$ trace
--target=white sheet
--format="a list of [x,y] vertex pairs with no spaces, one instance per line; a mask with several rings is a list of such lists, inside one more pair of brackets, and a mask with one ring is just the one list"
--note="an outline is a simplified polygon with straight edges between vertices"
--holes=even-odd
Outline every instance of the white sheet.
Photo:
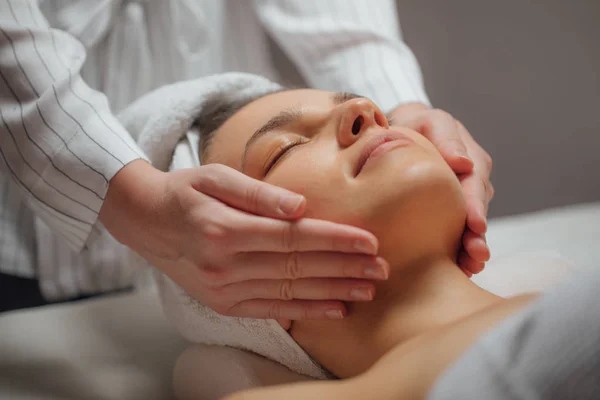
[[554,253],[569,261],[578,268],[600,268],[600,202],[595,203],[584,204],[507,217],[495,220],[490,223],[489,231],[487,237],[494,259],[526,253]]
[[[0,316],[0,398],[17,400],[30,399],[128,399],[161,400],[171,399],[171,372],[176,359],[186,345],[164,319],[152,292],[145,292],[128,295],[4,314]],[[528,260],[558,255],[580,268],[600,268],[600,203],[596,203],[495,220],[490,223],[488,238],[493,254],[493,261],[478,279],[510,281],[510,269],[517,266],[520,272],[528,267]],[[212,385],[199,391],[208,399],[224,390],[222,376],[228,371],[248,382],[265,379],[268,366],[255,356],[241,355],[237,356],[229,350],[209,349],[197,356],[196,377],[189,376],[201,385]],[[257,378],[255,364],[265,368]],[[291,379],[283,370],[281,379]],[[532,267],[539,274],[543,267]]]
[[18,312],[0,314],[0,399],[22,400],[81,399],[159,400],[172,399],[171,374],[176,358],[187,346],[162,315],[155,293],[151,292],[136,293]]

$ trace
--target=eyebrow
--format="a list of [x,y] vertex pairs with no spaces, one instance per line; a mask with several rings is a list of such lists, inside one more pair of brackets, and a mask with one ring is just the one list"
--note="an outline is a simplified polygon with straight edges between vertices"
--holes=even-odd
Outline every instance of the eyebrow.
[[353,93],[347,92],[339,92],[332,95],[332,101],[335,105],[339,105],[344,103],[347,101],[358,98],[362,98],[365,96],[361,96]]
[[[280,113],[273,117],[257,130],[253,134],[246,143],[244,152],[242,156],[242,171],[244,170],[247,153],[254,143],[262,137],[271,132],[280,129],[296,122],[303,117],[302,109],[295,107],[287,109],[283,110]],[[339,92],[332,95],[331,99],[334,105],[339,105],[356,98],[362,98],[362,96],[347,92]]]

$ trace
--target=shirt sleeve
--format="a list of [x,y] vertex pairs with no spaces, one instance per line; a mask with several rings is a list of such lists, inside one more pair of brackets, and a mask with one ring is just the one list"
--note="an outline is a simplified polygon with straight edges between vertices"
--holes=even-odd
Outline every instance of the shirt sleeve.
[[0,170],[15,181],[30,207],[55,232],[63,236],[76,251],[82,249],[92,234],[111,178],[125,165],[144,156],[130,135],[112,114],[105,96],[86,85],[79,74],[86,57],[84,46],[66,32],[51,29],[34,0],[0,0]]
[[326,90],[351,92],[369,97],[387,112],[397,105],[412,102],[430,103],[424,88],[421,71],[414,55],[402,39],[395,2],[391,0],[254,0],[258,16],[269,33],[298,67],[301,73],[311,86]]

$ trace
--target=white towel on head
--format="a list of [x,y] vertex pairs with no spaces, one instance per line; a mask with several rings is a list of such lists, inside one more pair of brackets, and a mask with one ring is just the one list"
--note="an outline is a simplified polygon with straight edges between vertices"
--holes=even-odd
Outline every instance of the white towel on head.
[[187,81],[183,81],[161,87],[141,97],[125,109],[118,117],[121,122],[138,143],[156,168],[165,171],[169,168],[176,145],[188,132],[206,99],[213,95],[224,92],[231,92],[233,97],[243,98],[263,95],[282,89],[280,85],[258,76],[245,73],[225,73]]
[[[192,125],[204,102],[209,96],[225,91],[241,98],[259,96],[281,89],[279,85],[257,76],[240,73],[228,73],[164,86],[142,97],[119,115],[120,120],[136,140],[156,168],[163,170],[188,168],[200,165],[198,146],[200,133],[193,130]],[[332,377],[306,353],[276,321],[226,317],[197,302],[166,276],[160,274],[157,280],[163,306],[167,315],[185,338],[195,343],[230,346],[250,351],[282,364],[294,371],[314,378],[323,379]],[[131,261],[139,266],[147,266],[146,261],[134,255]]]

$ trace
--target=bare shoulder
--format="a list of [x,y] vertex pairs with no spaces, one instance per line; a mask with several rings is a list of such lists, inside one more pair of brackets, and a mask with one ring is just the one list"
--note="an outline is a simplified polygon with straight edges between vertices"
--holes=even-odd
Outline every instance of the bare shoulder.
[[362,382],[360,387],[387,388],[383,391],[378,391],[379,395],[378,400],[391,399],[416,399],[424,398],[439,376],[457,360],[462,354],[484,334],[511,315],[524,308],[537,298],[538,294],[532,293],[517,296],[501,301],[467,317],[455,322],[431,331],[396,347],[379,360],[373,367],[359,378]]

